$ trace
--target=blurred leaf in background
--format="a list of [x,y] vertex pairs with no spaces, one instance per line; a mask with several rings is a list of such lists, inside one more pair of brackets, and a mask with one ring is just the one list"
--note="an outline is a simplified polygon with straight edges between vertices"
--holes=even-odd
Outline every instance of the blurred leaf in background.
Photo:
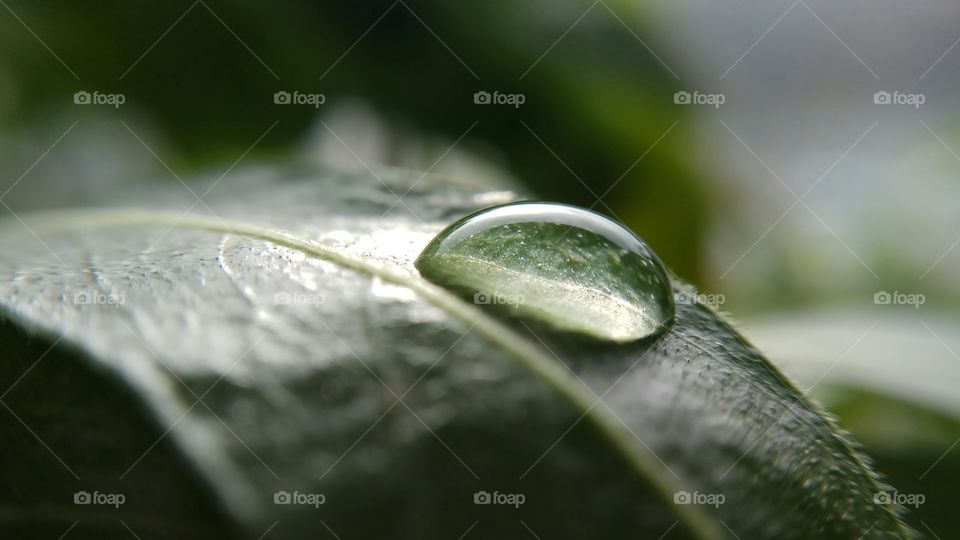
[[[345,102],[361,99],[393,129],[443,141],[420,168],[427,169],[452,145],[475,152],[511,171],[538,196],[582,205],[619,217],[644,236],[674,269],[689,279],[699,278],[705,195],[674,130],[682,118],[671,102],[677,75],[643,38],[644,5],[614,0],[592,4],[484,2],[391,2],[341,2],[229,3],[210,1],[151,4],[132,9],[120,3],[54,3],[11,5],[18,17],[0,17],[0,74],[8,87],[3,119],[10,133],[58,118],[48,138],[53,139],[85,110],[72,105],[71,96],[78,90],[124,93],[128,102],[110,114],[126,121],[157,153],[173,171],[235,160],[276,121],[276,127],[256,146],[255,155],[284,155],[300,140],[315,121]],[[319,107],[275,105],[272,95],[280,91],[324,94],[327,103]],[[524,94],[521,106],[474,104],[474,93]],[[115,138],[133,138],[117,122]],[[386,153],[387,164],[399,159]],[[156,176],[170,178],[162,168]]]

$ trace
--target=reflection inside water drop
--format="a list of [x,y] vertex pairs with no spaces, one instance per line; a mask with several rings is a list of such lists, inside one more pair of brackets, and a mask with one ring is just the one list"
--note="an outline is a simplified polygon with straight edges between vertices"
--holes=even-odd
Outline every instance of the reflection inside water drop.
[[600,214],[581,208],[554,203],[522,202],[497,206],[477,212],[453,224],[437,235],[418,257],[415,265],[424,277],[461,295],[477,304],[488,305],[547,324],[559,330],[578,333],[612,341],[627,342],[658,334],[669,328],[674,316],[672,288],[664,266],[646,243],[623,225]]

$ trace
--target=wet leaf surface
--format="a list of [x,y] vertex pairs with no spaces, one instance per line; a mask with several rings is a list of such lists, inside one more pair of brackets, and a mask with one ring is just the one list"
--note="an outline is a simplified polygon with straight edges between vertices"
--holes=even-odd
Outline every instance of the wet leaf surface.
[[[262,170],[245,182],[220,186],[188,213],[178,191],[121,196],[114,207],[7,219],[0,228],[2,383],[2,527],[21,537],[55,537],[74,526],[72,534],[108,537],[241,537],[440,538],[563,537],[776,538],[905,538],[892,509],[872,503],[879,484],[831,423],[709,307],[679,303],[671,331],[632,344],[595,343],[503,318],[420,278],[412,261],[440,229],[474,210],[513,199],[510,193],[477,191],[430,179],[419,182],[398,206],[395,198],[420,176],[393,171],[374,177],[312,170],[284,173]],[[73,504],[79,492],[125,495],[122,506]]]

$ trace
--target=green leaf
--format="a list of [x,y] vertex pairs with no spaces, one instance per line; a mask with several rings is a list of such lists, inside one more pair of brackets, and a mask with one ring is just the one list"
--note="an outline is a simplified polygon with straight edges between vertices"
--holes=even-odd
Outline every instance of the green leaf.
[[955,538],[960,532],[955,514],[956,479],[960,474],[960,453],[956,449],[960,427],[960,397],[956,390],[956,381],[960,379],[960,365],[956,353],[960,348],[956,318],[942,312],[880,305],[871,309],[824,310],[743,323],[749,335],[778,359],[784,370],[812,395],[827,406],[842,428],[851,432],[894,486],[900,500],[913,501],[906,516],[908,523],[931,538]]
[[[153,200],[152,208],[116,207],[19,217],[0,226],[2,293],[3,397],[3,508],[13,508],[2,525],[23,535],[75,529],[74,534],[198,537],[335,535],[342,538],[407,537],[585,537],[758,538],[907,538],[893,508],[872,503],[880,484],[830,422],[724,321],[706,306],[678,304],[675,327],[660,337],[624,345],[590,343],[498,318],[419,277],[412,260],[442,227],[477,208],[513,199],[510,193],[475,191],[396,171],[373,177],[316,171],[282,177],[260,169],[243,181],[212,189],[201,205],[172,193],[132,194],[131,200]],[[122,506],[73,505],[78,491],[125,495]],[[695,500],[724,504],[676,504],[684,490]],[[514,504],[474,504],[488,499]]]
[[960,348],[960,338],[957,334],[959,320],[943,313],[920,311],[911,307],[900,309],[886,305],[878,305],[873,311],[858,309],[807,311],[802,314],[745,321],[744,326],[748,334],[766,351],[776,357],[783,370],[804,386],[813,386],[814,392],[825,383],[855,387],[911,402],[960,419],[960,395],[956,391],[956,381],[960,379],[960,359],[956,356]]

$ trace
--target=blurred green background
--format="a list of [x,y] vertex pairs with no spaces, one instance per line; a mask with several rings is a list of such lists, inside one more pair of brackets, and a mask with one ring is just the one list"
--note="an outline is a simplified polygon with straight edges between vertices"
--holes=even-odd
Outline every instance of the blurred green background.
[[[223,183],[250,166],[305,162],[357,169],[397,166],[495,183],[532,196],[590,207],[622,220],[647,240],[678,275],[710,293],[720,308],[735,313],[747,335],[835,412],[902,493],[924,493],[927,501],[908,516],[915,529],[932,538],[952,538],[960,529],[948,509],[960,468],[960,404],[952,388],[960,381],[960,337],[957,326],[960,217],[958,171],[960,132],[956,129],[960,52],[951,55],[960,8],[942,0],[913,8],[889,2],[864,6],[781,2],[718,6],[700,0],[665,4],[616,0],[589,2],[255,2],[189,1],[136,5],[118,2],[32,2],[4,0],[0,15],[0,197],[9,215],[52,206],[95,205],[107,190],[153,182],[190,185],[197,178],[224,175]],[[922,107],[877,103],[874,94],[883,91],[925,96]],[[523,95],[523,105],[476,104],[473,95],[481,91]],[[322,106],[274,103],[277,91],[324,95]],[[76,104],[73,96],[78,92],[124,95],[123,105]],[[724,96],[721,106],[675,103],[676,92]]]

